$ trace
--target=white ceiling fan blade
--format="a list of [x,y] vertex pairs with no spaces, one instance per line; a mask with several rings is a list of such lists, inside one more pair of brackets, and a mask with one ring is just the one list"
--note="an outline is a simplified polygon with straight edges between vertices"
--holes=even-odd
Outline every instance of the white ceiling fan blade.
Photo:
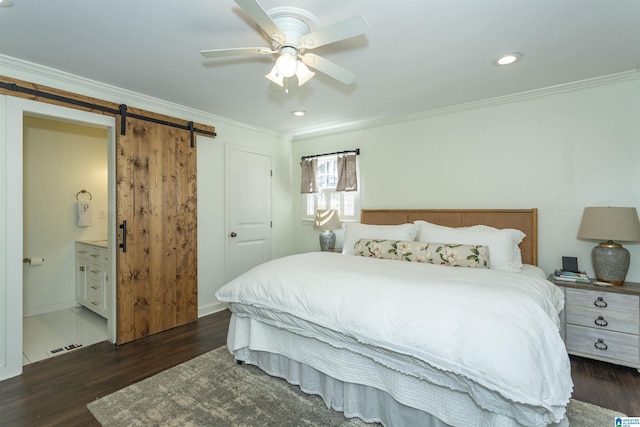
[[299,56],[303,63],[310,67],[327,75],[347,85],[353,83],[357,76],[352,72],[332,62],[312,53],[309,53]]
[[232,56],[242,55],[263,54],[270,54],[276,52],[264,47],[247,47],[245,48],[232,48],[224,49],[204,50],[200,51],[202,56],[208,58],[214,58]]
[[253,0],[236,0],[234,1],[257,23],[259,27],[263,29],[269,37],[278,43],[281,43],[285,41],[285,35],[257,1]]
[[302,37],[300,43],[300,47],[306,49],[311,49],[364,34],[369,28],[368,24],[362,16],[356,16],[319,29]]

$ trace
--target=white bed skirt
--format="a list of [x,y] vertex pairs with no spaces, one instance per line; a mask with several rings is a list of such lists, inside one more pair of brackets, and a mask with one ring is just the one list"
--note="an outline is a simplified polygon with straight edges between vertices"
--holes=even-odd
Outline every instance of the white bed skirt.
[[380,423],[387,427],[404,426],[447,427],[448,425],[428,414],[416,409],[408,407],[399,403],[386,393],[374,388],[357,384],[343,382],[326,375],[307,365],[300,363],[278,354],[251,350],[246,346],[233,352],[236,359],[257,366],[270,375],[283,378],[291,384],[298,385],[304,393],[321,396],[327,407],[344,413],[347,418],[356,417],[368,423]]
[[487,411],[469,402],[469,396],[431,384],[414,384],[421,381],[414,377],[401,374],[378,363],[371,358],[348,349],[292,332],[289,327],[270,320],[264,321],[256,320],[246,313],[235,311],[242,308],[236,306],[231,318],[227,343],[229,349],[236,359],[259,367],[268,374],[286,379],[289,383],[297,385],[306,393],[321,396],[328,408],[343,412],[348,418],[357,417],[367,422],[378,422],[387,427],[434,427],[461,426],[514,427],[522,425],[511,418]]

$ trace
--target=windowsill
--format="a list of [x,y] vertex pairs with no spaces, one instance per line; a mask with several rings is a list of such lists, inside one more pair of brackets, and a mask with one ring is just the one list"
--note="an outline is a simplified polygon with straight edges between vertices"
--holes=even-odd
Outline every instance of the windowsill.
[[[304,219],[300,221],[303,226],[313,226],[314,224],[314,220],[312,219]],[[341,222],[358,222],[357,220],[353,219],[348,219],[344,220],[341,220]]]

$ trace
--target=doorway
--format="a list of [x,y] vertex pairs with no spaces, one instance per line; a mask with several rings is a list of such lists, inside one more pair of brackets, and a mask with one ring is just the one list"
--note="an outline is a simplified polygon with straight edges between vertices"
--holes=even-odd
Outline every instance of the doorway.
[[[27,364],[69,352],[107,339],[107,319],[95,297],[88,303],[84,298],[85,286],[78,280],[83,275],[91,274],[96,280],[90,285],[96,288],[94,295],[101,296],[105,289],[99,289],[107,277],[102,270],[102,259],[95,265],[80,266],[81,271],[77,271],[75,241],[95,242],[102,251],[108,235],[108,149],[107,128],[25,114],[23,118],[23,251],[25,258],[23,273],[23,363]],[[77,215],[80,206],[88,208],[81,218]],[[87,305],[80,305],[79,300]]]
[[[0,294],[5,294],[5,298],[0,300],[0,317],[6,319],[6,328],[0,332],[0,380],[18,375],[22,372],[23,295],[23,248],[23,164],[24,116],[41,117],[106,129],[108,149],[108,188],[107,237],[111,260],[115,251],[115,151],[116,118],[54,105],[12,97],[2,97],[0,105],[7,112],[4,116],[6,132],[1,142],[6,148],[4,157],[0,158],[0,163],[6,164],[6,191],[0,199],[0,208],[7,212],[1,228],[3,244],[0,265],[7,272],[0,282]],[[107,339],[115,343],[115,311],[113,303],[108,309],[107,324]],[[115,286],[109,286],[108,293],[115,302]],[[110,269],[110,276],[114,277],[115,264]],[[32,256],[39,257],[38,253]]]

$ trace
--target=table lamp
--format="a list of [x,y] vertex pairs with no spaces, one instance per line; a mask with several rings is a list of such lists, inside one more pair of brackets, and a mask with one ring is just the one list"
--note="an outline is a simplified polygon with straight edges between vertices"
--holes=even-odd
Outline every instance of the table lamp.
[[333,230],[341,228],[341,224],[337,210],[326,210],[320,209],[316,211],[314,223],[314,229],[320,230],[319,238],[321,251],[325,251],[334,250],[336,237]]
[[621,207],[585,207],[578,233],[578,239],[601,240],[600,244],[592,249],[592,262],[597,280],[610,283],[614,285],[623,285],[629,267],[630,259],[629,251],[616,241],[636,242],[640,240],[640,222],[635,208]]

